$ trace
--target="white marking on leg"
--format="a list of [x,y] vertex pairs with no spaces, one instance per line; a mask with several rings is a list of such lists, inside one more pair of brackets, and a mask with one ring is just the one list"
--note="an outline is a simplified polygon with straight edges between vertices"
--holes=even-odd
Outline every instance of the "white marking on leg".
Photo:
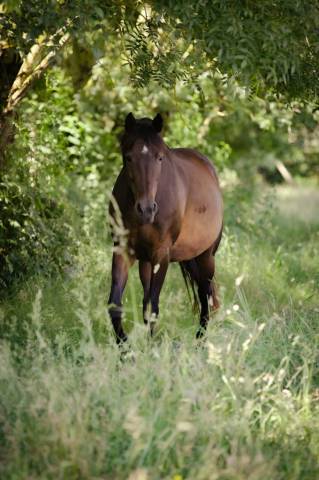
[[210,295],[209,298],[208,302],[210,307],[214,307],[214,304],[212,295]]
[[151,317],[148,309],[143,312],[144,314],[144,321],[145,319],[147,323],[150,322]]
[[153,271],[153,273],[156,274],[160,268],[160,264],[158,263],[154,266]]
[[154,313],[152,313],[150,319],[150,323],[156,323],[158,319],[158,316]]
[[141,153],[145,154],[148,153],[148,148],[144,143]]

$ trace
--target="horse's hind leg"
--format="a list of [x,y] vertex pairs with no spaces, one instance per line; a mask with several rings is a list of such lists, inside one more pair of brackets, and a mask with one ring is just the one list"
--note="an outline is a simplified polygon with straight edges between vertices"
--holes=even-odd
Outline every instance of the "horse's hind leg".
[[215,270],[215,262],[211,247],[195,259],[198,269],[198,296],[201,304],[200,321],[200,327],[196,335],[197,339],[203,336],[205,330],[206,330],[209,319],[209,304],[215,309],[217,309],[219,305],[213,281]]
[[165,258],[159,266],[158,270],[156,271],[156,267],[154,267],[152,275],[150,294],[151,300],[151,311],[150,330],[152,336],[155,328],[156,321],[159,315],[159,299],[161,291],[166,275],[169,262]]

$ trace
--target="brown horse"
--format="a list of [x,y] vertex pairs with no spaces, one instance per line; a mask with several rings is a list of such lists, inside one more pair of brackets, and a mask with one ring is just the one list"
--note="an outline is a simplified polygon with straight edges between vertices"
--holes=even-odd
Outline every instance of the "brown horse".
[[[160,137],[164,119],[159,114],[152,120],[148,118],[135,119],[131,112],[125,119],[125,130],[121,143],[123,159],[123,167],[116,181],[113,192],[127,235],[126,249],[115,248],[112,264],[112,282],[109,300],[109,310],[118,343],[128,339],[122,327],[121,300],[128,276],[128,270],[136,258],[139,262],[139,272],[144,291],[143,306],[144,323],[150,322],[152,335],[155,321],[159,313],[159,297],[168,267],[169,262],[179,262],[187,285],[191,285],[195,301],[201,307],[200,318],[200,327],[197,333],[197,338],[201,336],[206,328],[209,317],[209,303],[214,309],[219,308],[213,281],[215,265],[214,258],[221,238],[223,222],[223,208],[222,197],[215,169],[209,160],[195,150],[183,148],[169,148]],[[112,218],[116,217],[116,209],[111,201],[110,212]],[[118,246],[118,239],[114,238],[115,246]],[[151,312],[149,317],[149,303]]]

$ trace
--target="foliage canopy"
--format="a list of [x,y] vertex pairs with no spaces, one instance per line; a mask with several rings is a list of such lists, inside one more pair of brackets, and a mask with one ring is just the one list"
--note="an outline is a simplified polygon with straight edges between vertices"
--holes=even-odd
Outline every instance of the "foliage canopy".
[[47,49],[54,49],[60,37],[67,33],[83,40],[86,31],[91,33],[90,41],[94,43],[92,35],[98,32],[106,39],[114,33],[123,39],[123,52],[132,70],[132,79],[136,85],[145,85],[152,79],[171,86],[179,78],[192,79],[202,72],[204,64],[214,71],[219,70],[237,78],[260,94],[269,90],[304,99],[318,96],[319,55],[319,3],[300,0],[272,0],[236,2],[229,0],[190,1],[154,0],[147,2],[136,0],[125,1],[77,0],[7,0],[1,4],[1,48],[15,48],[23,58],[35,43],[45,44]]

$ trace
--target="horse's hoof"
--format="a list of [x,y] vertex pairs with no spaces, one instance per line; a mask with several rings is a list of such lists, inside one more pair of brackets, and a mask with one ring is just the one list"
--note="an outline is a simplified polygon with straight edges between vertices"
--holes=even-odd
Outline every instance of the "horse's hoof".
[[116,342],[119,347],[125,346],[123,345],[127,342],[128,338],[126,334],[124,333],[122,334],[121,335],[116,337]]
[[206,332],[206,331],[207,330],[202,327],[200,327],[197,331],[196,335],[196,339],[201,339],[205,336]]

